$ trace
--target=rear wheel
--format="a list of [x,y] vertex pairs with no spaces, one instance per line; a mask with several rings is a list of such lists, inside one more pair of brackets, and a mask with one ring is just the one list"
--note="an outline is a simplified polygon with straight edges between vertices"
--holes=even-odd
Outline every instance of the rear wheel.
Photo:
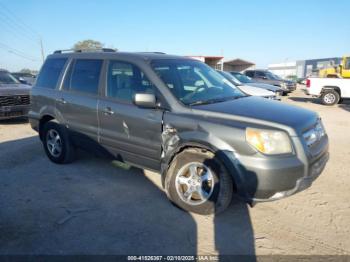
[[171,164],[166,177],[166,191],[169,199],[178,206],[183,209],[194,213],[205,214],[219,213],[225,210],[229,205],[232,199],[233,189],[233,183],[230,175],[215,155],[210,152],[197,149],[187,149],[177,155]]
[[323,91],[323,92],[321,96],[321,100],[324,105],[330,105],[328,106],[334,105],[338,103],[340,99],[340,96],[338,92],[334,90],[330,89]]
[[61,164],[73,162],[75,154],[75,150],[69,139],[68,133],[64,127],[53,121],[49,121],[44,125],[43,132],[43,141],[42,139],[44,149],[46,153],[50,160],[56,163]]

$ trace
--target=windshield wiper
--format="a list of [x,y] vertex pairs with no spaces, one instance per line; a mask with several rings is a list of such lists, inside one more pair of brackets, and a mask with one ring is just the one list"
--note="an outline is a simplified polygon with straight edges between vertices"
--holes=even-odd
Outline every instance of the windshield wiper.
[[225,101],[238,99],[243,97],[247,97],[245,96],[232,96],[234,97],[218,98],[211,99],[205,100],[199,100],[188,104],[188,106],[200,105],[209,104],[217,103],[221,102],[225,102]]

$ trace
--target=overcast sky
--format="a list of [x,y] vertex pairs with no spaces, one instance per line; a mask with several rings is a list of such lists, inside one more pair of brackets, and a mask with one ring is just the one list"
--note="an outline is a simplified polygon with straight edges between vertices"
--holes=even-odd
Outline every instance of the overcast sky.
[[158,0],[130,0],[126,1],[110,0],[61,0],[57,1],[37,0],[0,0],[0,67],[15,71],[24,68],[39,69],[41,65],[41,57],[39,40],[41,36],[46,55],[57,49],[71,48],[75,42],[85,39],[92,39],[100,41],[108,47],[114,47],[124,51],[162,51],[168,53],[182,55],[223,55],[228,59],[237,57],[254,62],[260,67],[265,67],[270,63],[290,61],[301,59],[341,56],[350,53],[350,29],[349,16],[350,0],[327,1],[323,0],[264,1],[252,0],[248,1],[218,0],[176,0],[172,1]]

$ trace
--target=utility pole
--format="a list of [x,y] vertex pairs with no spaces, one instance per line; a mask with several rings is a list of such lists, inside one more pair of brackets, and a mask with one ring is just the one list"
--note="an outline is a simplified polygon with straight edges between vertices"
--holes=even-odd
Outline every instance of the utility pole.
[[284,78],[286,78],[286,71],[287,63],[289,58],[285,58],[284,65],[283,79]]
[[40,42],[41,50],[42,62],[44,62],[45,58],[43,45],[42,38],[41,36],[40,38]]
[[224,52],[222,48],[221,50],[221,56],[223,57],[221,61],[221,71],[224,71]]

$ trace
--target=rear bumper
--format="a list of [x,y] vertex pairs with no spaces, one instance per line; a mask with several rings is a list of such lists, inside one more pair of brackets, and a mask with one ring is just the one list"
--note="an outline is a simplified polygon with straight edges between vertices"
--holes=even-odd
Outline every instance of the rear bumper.
[[30,108],[30,105],[17,105],[15,106],[4,106],[0,107],[0,118],[1,120],[27,116],[28,112]]
[[28,113],[28,117],[29,123],[30,124],[32,129],[39,133],[39,136],[41,140],[40,127],[40,119],[41,119],[40,115],[34,112],[32,111],[34,110],[30,110]]
[[38,133],[39,131],[39,120],[35,118],[32,118],[30,115],[29,117],[29,122],[33,130],[37,131]]

